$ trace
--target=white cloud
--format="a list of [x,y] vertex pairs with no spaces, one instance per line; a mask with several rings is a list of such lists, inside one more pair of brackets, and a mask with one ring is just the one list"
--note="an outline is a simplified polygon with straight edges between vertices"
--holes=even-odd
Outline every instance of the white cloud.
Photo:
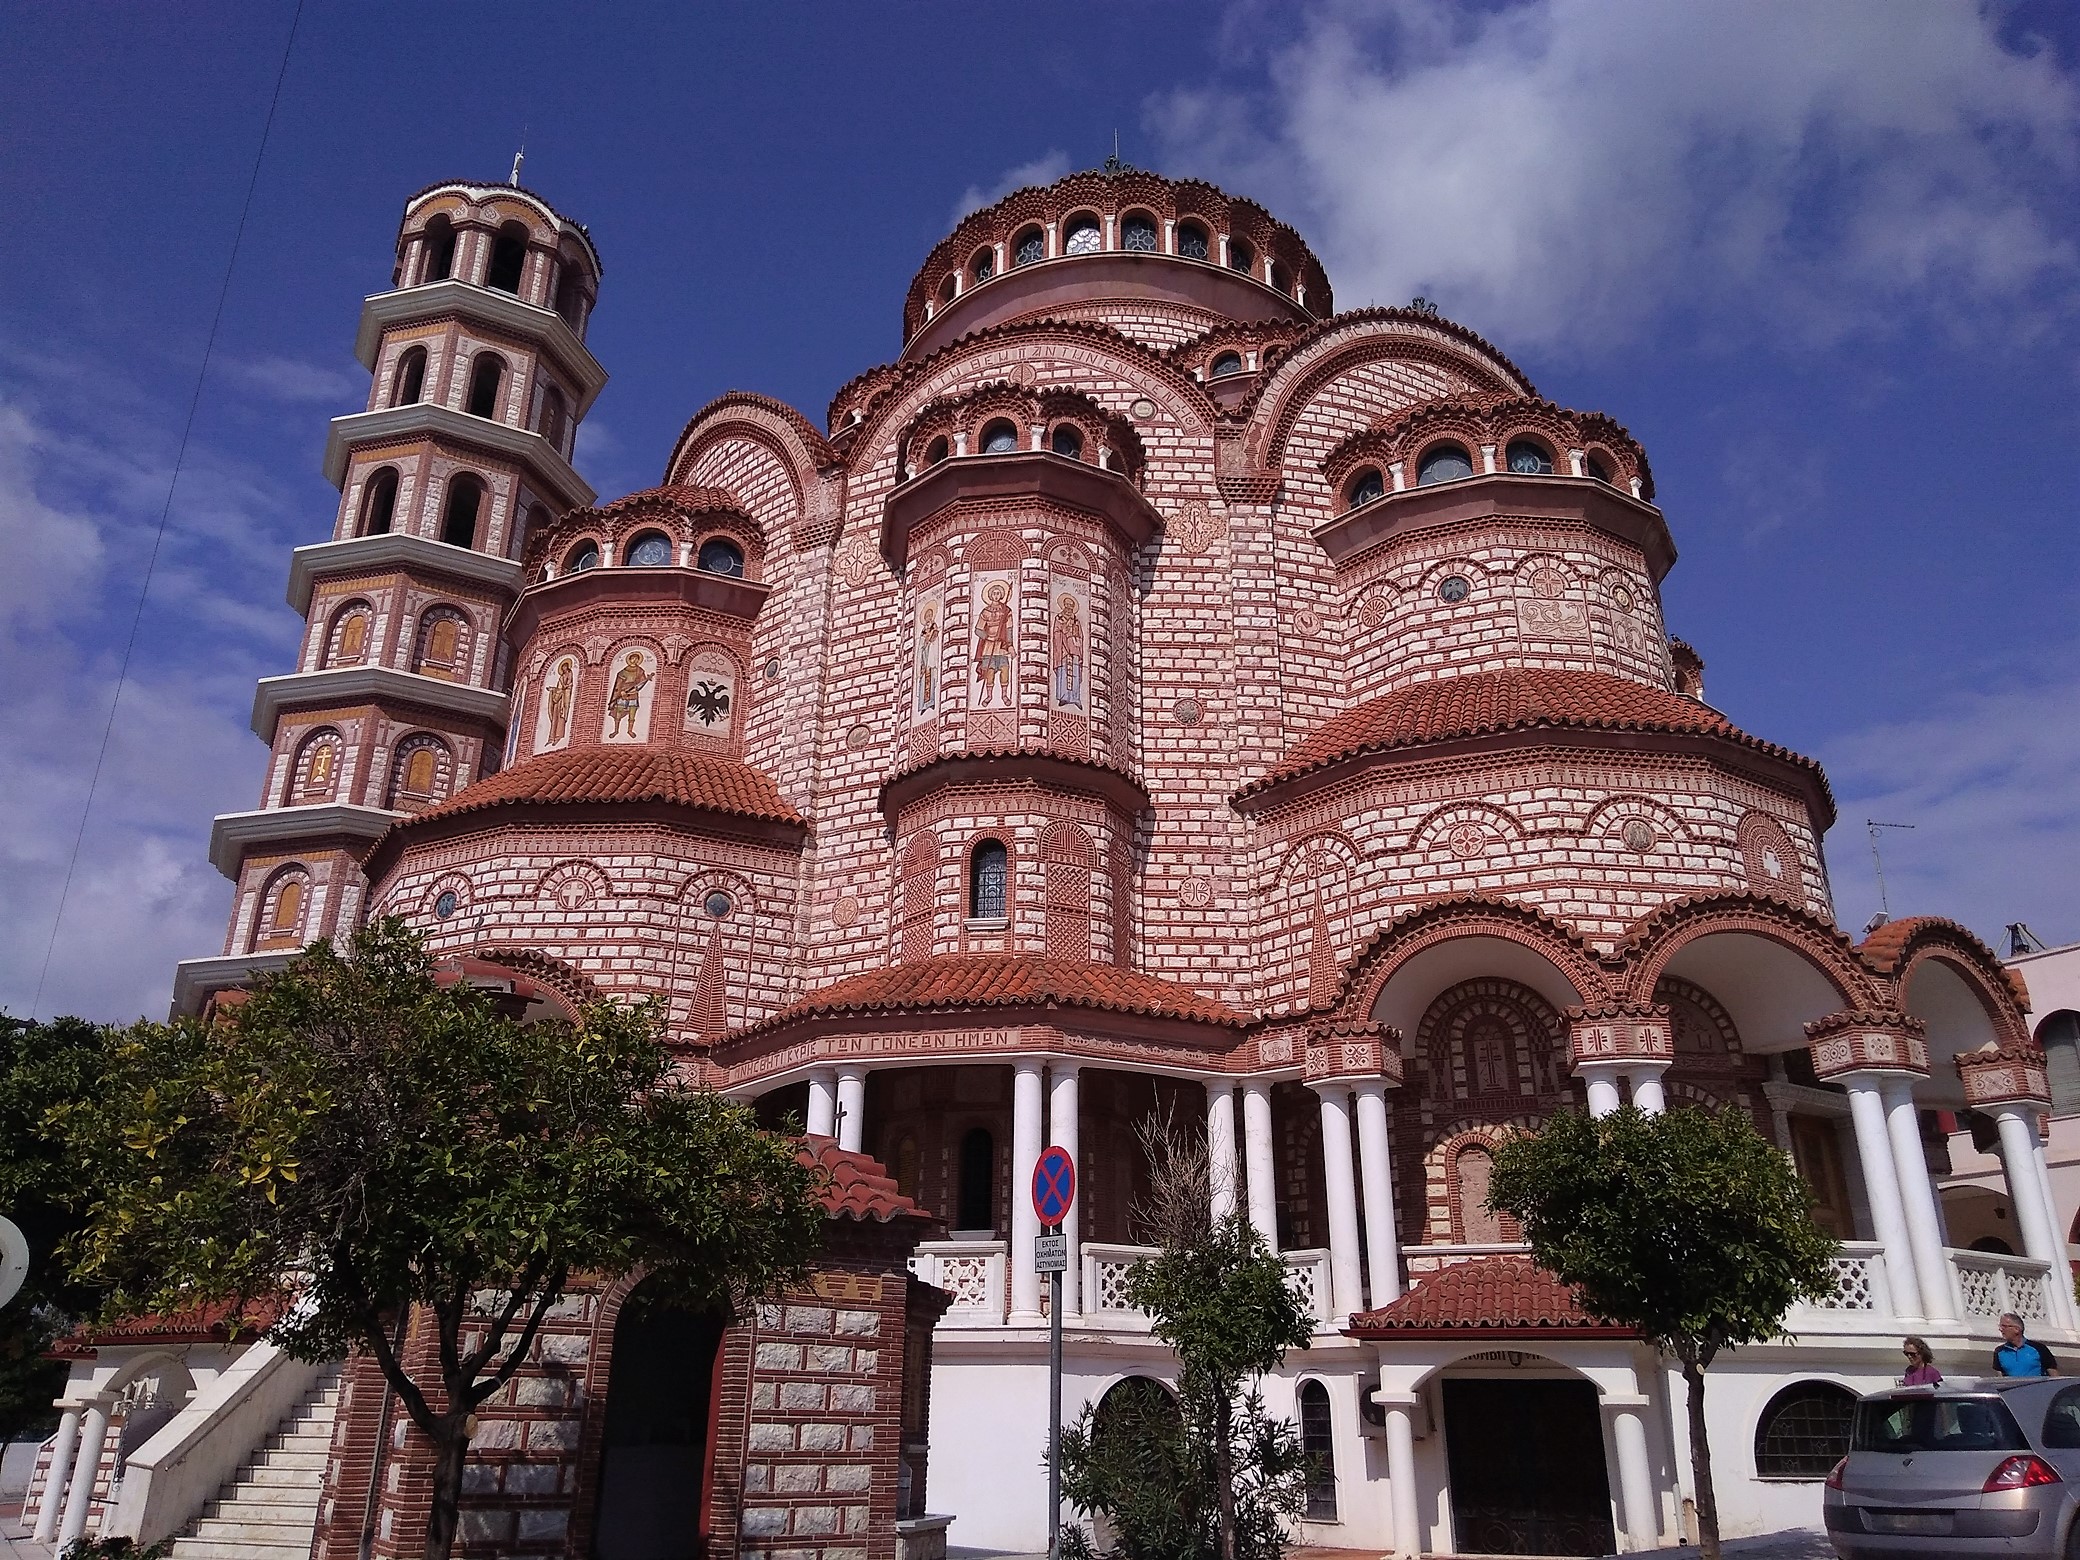
[[1675,6],[1663,0],[1533,0],[1479,13],[1435,0],[1345,0],[1316,7],[1270,61],[1271,90],[1251,104],[1226,85],[1181,92],[1152,105],[1170,169],[1201,172],[1254,195],[1316,238],[1344,307],[1431,295],[1451,314],[1512,342],[1581,344],[1645,331],[1670,298],[1828,334],[1892,320],[1904,302],[1943,307],[1954,325],[1981,301],[2027,301],[2075,273],[2076,254],[2054,226],[2072,196],[2080,149],[2080,94],[2052,57],[2003,47],[1997,9],[1860,0],[1821,7],[1756,0]]
[[231,381],[265,398],[288,404],[321,404],[357,406],[368,399],[367,377],[279,356],[267,356],[252,359],[223,361],[217,368]]
[[950,224],[957,224],[970,213],[988,205],[1020,188],[1051,183],[1067,174],[1071,169],[1071,159],[1064,150],[1051,149],[1037,157],[1006,170],[989,186],[971,185],[962,193],[951,214]]
[[[1880,840],[1892,915],[1939,914],[1967,924],[1997,947],[2005,924],[2024,920],[2053,944],[2080,940],[2080,785],[2079,677],[2069,673],[1955,696],[1904,720],[1866,728],[1827,744],[1823,753],[1839,802],[1841,821],[1829,837],[1829,860],[1840,919],[1845,928],[1860,928],[1880,906],[1865,820],[1914,825],[1911,831],[1885,831]],[[2073,666],[2071,645],[2063,654],[2046,654],[2044,665]]]
[[102,541],[91,518],[45,502],[34,479],[39,457],[51,447],[48,434],[19,406],[0,401],[0,636],[45,627],[71,608],[99,577],[103,559]]

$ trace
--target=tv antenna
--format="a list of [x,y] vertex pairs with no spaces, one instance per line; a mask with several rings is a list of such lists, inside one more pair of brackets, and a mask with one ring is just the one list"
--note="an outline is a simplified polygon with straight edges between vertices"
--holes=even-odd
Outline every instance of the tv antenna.
[[1886,920],[1890,920],[1889,901],[1883,873],[1879,831],[1887,829],[1900,830],[1912,830],[1918,826],[1910,824],[1882,822],[1866,819],[1866,827],[1874,862],[1881,901],[1881,912]]

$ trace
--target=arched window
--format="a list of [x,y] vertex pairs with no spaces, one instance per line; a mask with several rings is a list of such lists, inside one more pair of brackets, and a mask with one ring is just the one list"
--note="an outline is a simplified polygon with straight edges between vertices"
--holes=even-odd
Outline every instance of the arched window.
[[387,804],[394,810],[415,811],[438,799],[448,754],[445,745],[436,737],[422,734],[408,739],[399,746],[393,766],[391,793]]
[[1084,255],[1098,253],[1102,246],[1102,228],[1096,217],[1086,213],[1072,218],[1065,229],[1063,251],[1067,255]]
[[528,508],[525,518],[526,535],[537,534],[548,525],[550,517],[546,509],[542,505],[536,504]]
[[555,298],[555,312],[575,330],[580,322],[583,305],[583,292],[581,279],[575,265],[565,264],[560,271]]
[[1758,1477],[1800,1480],[1824,1480],[1837,1462],[1848,1453],[1856,1394],[1841,1386],[1823,1381],[1806,1381],[1784,1388],[1769,1401],[1758,1420],[1755,1442],[1756,1469]]
[[1485,1148],[1476,1146],[1460,1150],[1453,1162],[1460,1239],[1467,1244],[1493,1244],[1510,1238],[1502,1217],[1488,1207],[1488,1194],[1493,1172],[1493,1157]]
[[378,535],[390,532],[394,522],[399,480],[397,469],[384,466],[368,478],[364,490],[361,535]]
[[1290,271],[1282,264],[1274,262],[1271,268],[1270,278],[1271,284],[1277,291],[1290,296],[1293,291]]
[[465,409],[472,415],[494,419],[498,414],[499,395],[504,373],[504,361],[494,353],[480,353],[474,361]]
[[1505,461],[1508,471],[1517,474],[1552,474],[1554,470],[1551,455],[1538,444],[1528,439],[1518,439],[1510,442],[1506,448]]
[[949,453],[949,446],[946,438],[941,436],[932,440],[926,449],[924,460],[927,467],[935,465],[946,459]]
[[422,346],[414,346],[404,353],[398,362],[391,403],[392,407],[415,404],[422,399],[428,351]]
[[340,665],[360,665],[367,657],[373,613],[365,603],[356,603],[342,610],[334,619],[324,664],[328,667]]
[[2080,1113],[2080,1016],[2069,1009],[2050,1014],[2037,1028],[2036,1037],[2046,1056],[2052,1116],[2063,1117]]
[[434,217],[427,225],[422,236],[422,261],[421,283],[429,283],[447,279],[452,275],[457,243],[457,236],[449,219],[443,215]]
[[744,571],[744,550],[735,542],[725,537],[716,536],[705,539],[697,550],[696,567],[703,572],[741,578]]
[[1136,212],[1127,215],[1122,222],[1120,232],[1120,248],[1128,251],[1154,253],[1158,250],[1158,229],[1154,220],[1145,213]]
[[1382,497],[1385,490],[1383,477],[1378,469],[1369,467],[1360,471],[1353,479],[1347,492],[1347,507],[1356,508]]
[[673,549],[670,540],[661,532],[649,531],[640,534],[629,545],[624,555],[624,561],[629,567],[668,567],[673,561]]
[[441,540],[450,545],[467,548],[475,545],[479,513],[482,506],[484,490],[482,483],[472,476],[460,475],[450,481],[443,515]]
[[960,1141],[956,1201],[957,1211],[956,1226],[963,1231],[994,1230],[995,1153],[992,1133],[979,1125],[965,1133]]
[[970,273],[973,281],[978,284],[992,279],[995,273],[995,252],[993,246],[986,246],[977,252],[971,260]]
[[560,452],[563,448],[567,415],[567,401],[560,389],[552,385],[545,390],[543,401],[541,431],[544,438]]
[[467,622],[461,613],[450,607],[436,607],[425,614],[421,622],[412,669],[417,673],[451,679],[460,675],[467,648]]
[[566,555],[562,571],[567,574],[596,568],[600,561],[600,550],[596,542],[588,539],[578,542]]
[[1436,446],[1424,454],[1418,469],[1418,486],[1430,485],[1469,478],[1473,473],[1472,462],[1466,450],[1459,445],[1447,443]]
[[1244,361],[1241,355],[1235,352],[1223,352],[1214,358],[1209,369],[1209,377],[1217,378],[1240,373],[1244,371]]
[[1018,447],[1018,437],[1016,427],[1007,420],[1000,419],[987,424],[982,431],[980,441],[981,453],[995,454],[1015,452]]
[[1021,231],[1013,242],[1012,264],[1015,268],[1045,259],[1046,243],[1044,231],[1038,225]]
[[1176,232],[1177,254],[1184,258],[1203,261],[1209,258],[1210,248],[1207,230],[1197,223],[1188,221],[1180,224]]
[[1008,918],[1008,851],[1003,842],[987,838],[975,847],[971,857],[968,914],[973,920],[1000,921]]
[[485,284],[491,288],[517,294],[520,289],[527,252],[527,229],[519,223],[508,223],[499,232],[494,241]]
[[1302,1449],[1312,1464],[1309,1471],[1303,1517],[1309,1520],[1335,1521],[1338,1517],[1334,1463],[1333,1421],[1328,1390],[1319,1379],[1302,1382],[1297,1395]]
[[1081,460],[1084,446],[1082,434],[1073,424],[1064,423],[1056,426],[1050,435],[1050,449],[1058,455]]
[[1586,458],[1585,466],[1587,473],[1592,479],[1609,485],[1612,479],[1608,468],[1599,457],[1592,455]]
[[338,777],[341,740],[337,732],[325,731],[312,736],[302,746],[296,758],[294,792],[296,800],[305,803],[330,799]]
[[290,869],[274,878],[263,898],[262,914],[257,943],[263,948],[299,945],[301,939],[302,920],[308,891],[308,876],[300,869]]
[[1253,271],[1254,253],[1252,246],[1244,239],[1231,237],[1228,248],[1228,261],[1230,268],[1238,271],[1249,272]]

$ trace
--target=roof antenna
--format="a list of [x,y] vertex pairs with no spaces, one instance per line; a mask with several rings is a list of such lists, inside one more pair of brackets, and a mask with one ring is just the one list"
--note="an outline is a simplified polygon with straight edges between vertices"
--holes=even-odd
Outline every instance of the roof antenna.
[[1910,830],[1918,826],[1907,824],[1882,822],[1866,819],[1866,826],[1874,862],[1881,899],[1881,924],[1890,919],[1889,904],[1882,866],[1882,859],[1879,847],[1879,831],[1883,829]]
[[2007,929],[2009,945],[2008,956],[2012,958],[2029,953],[2050,951],[2042,939],[2024,922],[2009,923]]
[[1122,161],[1119,151],[1119,138],[1116,126],[1113,131],[1113,150],[1103,166],[1103,171],[1109,175],[1115,175],[1123,171],[1128,171],[1130,167]]

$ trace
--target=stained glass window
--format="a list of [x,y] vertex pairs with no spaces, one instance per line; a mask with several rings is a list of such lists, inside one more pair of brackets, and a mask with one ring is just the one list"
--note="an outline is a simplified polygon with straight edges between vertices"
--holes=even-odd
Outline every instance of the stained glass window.
[[1253,269],[1254,253],[1252,247],[1247,241],[1239,238],[1231,238],[1229,244],[1229,264],[1232,269],[1247,272]]
[[1210,377],[1222,377],[1242,372],[1244,368],[1243,360],[1239,353],[1225,352],[1215,357],[1210,368]]
[[1509,444],[1506,451],[1506,462],[1509,472],[1520,474],[1552,474],[1553,466],[1550,458],[1540,446],[1528,440],[1516,440]]
[[704,572],[737,577],[742,577],[744,569],[744,557],[742,549],[732,541],[721,537],[712,537],[702,542],[697,555],[697,568]]
[[1177,229],[1177,252],[1181,257],[1203,261],[1209,258],[1209,242],[1206,230],[1193,223],[1184,223]]
[[982,432],[982,453],[1002,453],[1015,452],[1018,444],[1016,429],[1011,423],[1002,421],[991,423]]
[[733,908],[733,902],[726,892],[717,890],[709,893],[704,900],[704,910],[711,917],[719,920],[727,917]]
[[1155,252],[1158,248],[1156,224],[1146,216],[1136,214],[1125,218],[1121,230],[1121,246],[1124,250],[1139,252]]
[[1440,600],[1447,603],[1456,603],[1464,600],[1470,592],[1470,584],[1465,577],[1458,575],[1451,575],[1442,580],[1437,587],[1437,595]]
[[1429,485],[1468,478],[1473,474],[1471,459],[1462,447],[1447,444],[1436,447],[1424,456],[1419,468],[1418,485]]
[[580,543],[567,556],[565,564],[565,572],[578,572],[596,567],[600,560],[600,551],[596,544],[588,540]]
[[1349,492],[1349,505],[1353,508],[1363,505],[1383,496],[1385,490],[1382,475],[1377,469],[1368,468],[1360,473],[1354,481]]
[[1030,228],[1021,233],[1015,241],[1013,266],[1022,266],[1045,259],[1045,234],[1040,228]]
[[436,918],[442,920],[450,919],[456,912],[459,907],[458,895],[452,890],[442,891],[435,901],[433,909]]
[[1066,231],[1064,253],[1072,255],[1085,255],[1099,252],[1102,242],[1100,226],[1094,218],[1083,217],[1073,220]]
[[638,538],[627,555],[628,565],[642,567],[658,567],[670,565],[673,560],[673,552],[671,544],[663,534],[652,532]]
[[995,254],[993,248],[985,248],[976,254],[971,265],[971,273],[975,282],[980,283],[992,279],[995,271]]
[[1008,853],[1004,843],[986,839],[976,847],[972,857],[969,914],[972,919],[1001,920],[1008,916]]

